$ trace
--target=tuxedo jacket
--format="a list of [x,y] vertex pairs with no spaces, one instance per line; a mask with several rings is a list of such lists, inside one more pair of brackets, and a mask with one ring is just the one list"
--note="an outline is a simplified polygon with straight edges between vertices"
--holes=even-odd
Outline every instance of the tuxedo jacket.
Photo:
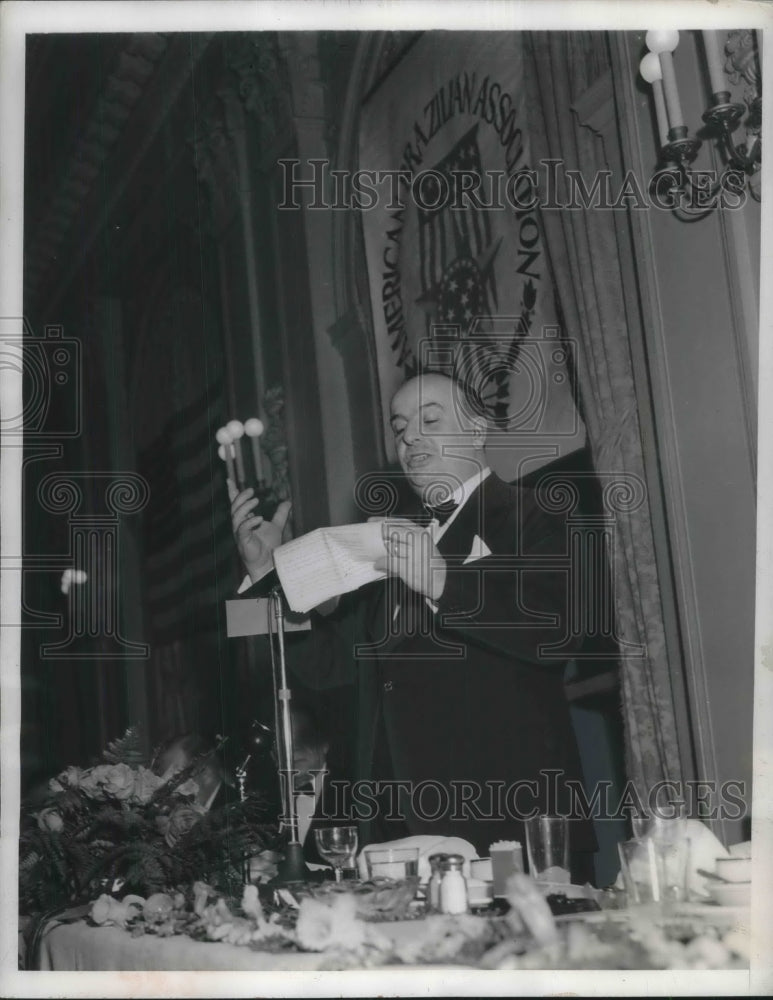
[[[519,817],[532,811],[551,812],[571,806],[567,780],[581,781],[581,767],[563,683],[564,668],[582,639],[570,631],[567,521],[542,509],[533,490],[506,484],[491,473],[470,497],[436,545],[447,566],[445,587],[435,609],[399,581],[387,580],[371,598],[367,624],[371,648],[359,648],[359,673],[370,662],[376,681],[375,702],[380,724],[364,730],[372,745],[361,749],[378,766],[387,759],[394,779],[409,781],[415,794],[402,798],[409,833],[447,833],[467,838],[483,851],[496,839],[524,839]],[[593,837],[588,824],[574,824],[574,847],[593,849]],[[417,804],[415,790],[423,784],[425,791]],[[386,741],[387,754],[377,744]]]
[[[469,840],[482,852],[496,839],[523,839],[522,814],[569,809],[568,781],[581,782],[581,767],[563,684],[564,667],[578,647],[582,636],[571,634],[569,608],[571,595],[566,520],[541,508],[532,489],[507,484],[491,473],[467,500],[436,545],[448,568],[443,593],[434,606],[394,577],[358,591],[354,616],[315,623],[315,635],[290,662],[308,684],[336,684],[353,677],[358,688],[357,778],[407,782],[408,793],[401,793],[399,812],[405,819],[406,832],[456,835]],[[595,844],[590,823],[572,823],[573,849],[593,851]]]

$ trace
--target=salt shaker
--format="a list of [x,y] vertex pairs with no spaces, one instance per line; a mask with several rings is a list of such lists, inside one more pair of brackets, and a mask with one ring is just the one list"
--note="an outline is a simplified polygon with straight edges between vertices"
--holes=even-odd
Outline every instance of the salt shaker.
[[440,887],[443,874],[441,868],[442,863],[447,857],[446,853],[436,853],[429,856],[429,861],[431,869],[431,873],[426,892],[427,904],[428,909],[434,912],[440,912]]
[[442,913],[449,914],[459,914],[468,912],[468,903],[467,884],[462,872],[464,857],[458,854],[450,854],[441,862],[442,878],[440,886],[440,908]]

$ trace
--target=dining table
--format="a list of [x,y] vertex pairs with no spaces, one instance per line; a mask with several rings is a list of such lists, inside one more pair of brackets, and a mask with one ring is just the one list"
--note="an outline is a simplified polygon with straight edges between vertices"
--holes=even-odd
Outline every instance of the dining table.
[[[162,937],[149,933],[138,934],[118,926],[96,925],[88,919],[88,906],[62,912],[50,920],[43,928],[28,966],[43,971],[160,971],[311,972],[336,968],[335,957],[325,952],[266,951],[256,945],[238,946],[217,941],[197,940],[183,934]],[[668,919],[699,930],[704,926],[713,928],[715,933],[749,936],[749,910],[742,907],[716,907],[693,903],[683,905],[669,914]],[[633,908],[572,914],[556,917],[557,926],[574,922],[607,926],[629,924],[641,912]],[[422,917],[374,922],[375,928],[398,948],[422,933]]]

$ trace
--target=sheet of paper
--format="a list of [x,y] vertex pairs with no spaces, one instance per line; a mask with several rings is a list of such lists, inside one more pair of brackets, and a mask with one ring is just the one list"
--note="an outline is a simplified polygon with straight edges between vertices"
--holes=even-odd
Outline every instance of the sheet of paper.
[[386,573],[374,568],[375,561],[385,555],[381,522],[370,522],[361,524],[319,528],[274,550],[274,563],[288,603],[293,611],[304,613],[331,598],[354,590],[368,583],[385,578]]

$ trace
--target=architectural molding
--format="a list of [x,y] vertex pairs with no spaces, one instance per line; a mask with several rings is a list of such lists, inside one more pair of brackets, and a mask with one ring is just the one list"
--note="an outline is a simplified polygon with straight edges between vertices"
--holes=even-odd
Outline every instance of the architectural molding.
[[233,133],[239,128],[233,103],[241,110],[241,105],[235,91],[231,88],[223,88],[207,101],[201,114],[197,115],[195,132],[189,136],[188,141],[193,151],[194,163],[199,182],[206,188],[210,202],[214,231],[220,231],[234,218],[239,206],[238,194],[240,181]]
[[67,233],[98,178],[119,136],[158,67],[159,62],[167,49],[167,39],[161,34],[133,35],[125,49],[121,51],[86,126],[74,143],[71,155],[67,159],[69,169],[51,196],[47,210],[43,211],[32,231],[25,257],[25,292],[29,297],[35,294],[57,254],[62,249]]
[[[142,96],[126,119],[116,138],[105,151],[104,166],[110,163],[113,180],[107,194],[95,182],[74,209],[72,222],[59,250],[68,263],[54,267],[58,280],[46,293],[45,308],[49,313],[54,311],[113,212],[120,202],[186,84],[190,82],[192,71],[212,41],[210,32],[193,35],[193,44],[189,37],[133,36],[154,52],[161,47],[159,42],[151,48],[151,40],[157,37],[164,43],[164,49],[158,52],[156,67],[143,90]],[[45,271],[35,285],[29,284],[25,287],[27,310],[34,296],[40,300],[43,296]],[[97,141],[104,131],[97,116],[85,131],[87,141]]]
[[260,128],[262,142],[271,142],[281,127],[282,120],[289,117],[286,74],[282,61],[282,57],[275,32],[241,32],[225,41],[226,64],[236,77],[238,94],[248,115],[256,119]]
[[271,464],[272,474],[271,484],[275,495],[281,500],[287,500],[291,498],[288,452],[284,412],[285,403],[283,386],[277,385],[267,389],[263,399],[263,406],[266,416],[266,429],[260,440],[260,446],[267,455]]

